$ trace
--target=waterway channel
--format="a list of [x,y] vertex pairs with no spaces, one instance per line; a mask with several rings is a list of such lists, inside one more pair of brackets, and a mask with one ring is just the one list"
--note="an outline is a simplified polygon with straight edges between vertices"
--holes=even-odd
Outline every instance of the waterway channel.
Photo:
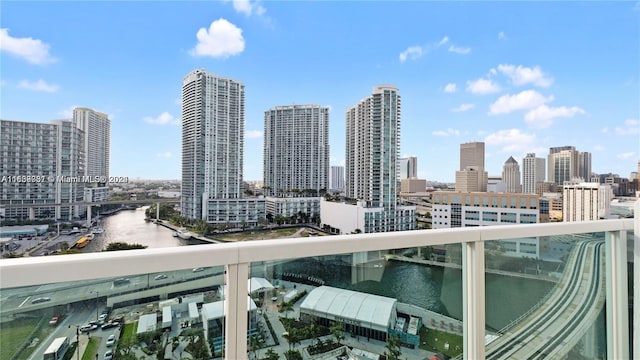
[[[462,279],[460,270],[393,261],[387,262],[379,280],[368,280],[355,283],[351,283],[351,267],[335,257],[321,259],[301,259],[277,265],[276,273],[291,272],[305,274],[323,279],[327,285],[351,289],[396,298],[400,301],[445,314],[458,319],[462,319]],[[491,274],[486,274],[486,319],[488,328],[499,329],[529,310],[552,288],[553,283],[529,279]],[[83,250],[83,252],[101,251],[110,242],[138,243],[151,248],[173,247],[199,244],[199,241],[185,240],[174,237],[172,231],[164,227],[144,221],[146,207],[133,210],[123,210],[116,214],[102,218],[101,223],[105,233],[96,236]]]

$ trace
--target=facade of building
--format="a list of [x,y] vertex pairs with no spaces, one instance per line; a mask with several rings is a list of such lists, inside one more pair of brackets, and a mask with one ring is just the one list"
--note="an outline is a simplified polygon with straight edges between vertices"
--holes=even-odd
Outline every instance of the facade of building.
[[462,171],[471,166],[484,169],[485,167],[485,142],[470,142],[466,143],[460,144],[460,155],[459,170]]
[[[455,192],[437,191],[432,194],[432,229],[463,227],[474,227],[496,225],[532,224],[541,222],[541,215],[539,197],[533,194],[489,193]],[[539,242],[537,238],[520,238],[500,241],[500,245],[507,256],[520,257],[539,257],[540,253]]]
[[469,192],[487,192],[487,187],[488,175],[485,171],[485,142],[472,142],[460,144],[460,164],[459,171],[456,172],[456,182],[455,187],[456,191]]
[[[78,206],[46,206],[47,204],[81,202],[83,198],[83,185],[80,181],[84,171],[84,146],[82,142],[83,132],[74,126],[71,120],[56,120],[49,123],[38,123],[0,120],[0,176],[7,178],[0,182],[0,205],[35,204],[42,204],[42,207],[24,208],[10,208],[2,209],[4,219],[11,220],[43,218],[52,218],[64,220],[71,220],[79,215]],[[39,179],[27,179],[34,176]]]
[[342,202],[328,201],[324,198],[321,198],[320,209],[321,226],[331,233],[341,234],[364,233],[370,233],[394,231],[413,230],[416,226],[416,206],[409,206],[397,205],[394,212],[385,211],[383,207],[369,207],[364,201],[350,202]]
[[546,178],[545,159],[536,157],[535,153],[529,153],[523,158],[522,175],[522,193],[536,193],[536,184],[539,183],[544,182]]
[[264,214],[264,200],[252,199],[242,199],[243,191],[243,161],[245,112],[244,107],[245,92],[244,85],[237,81],[219,76],[202,69],[198,69],[191,72],[184,77],[182,85],[182,184],[181,211],[183,216],[193,219],[201,219],[214,223],[239,224],[243,222],[252,223]]
[[594,183],[583,183],[566,184],[563,188],[563,206],[562,213],[564,222],[600,220],[610,216],[610,205],[613,198],[613,192],[610,185]]
[[316,105],[291,105],[275,107],[264,112],[264,181],[265,195],[280,196],[292,196],[290,190],[314,190],[317,197],[321,190],[327,190],[329,186],[329,142],[328,138],[329,120],[329,108]]
[[[344,234],[345,230],[333,222],[337,220],[340,224],[345,221],[353,223],[363,222],[360,230],[366,232],[394,231],[415,229],[415,207],[400,206],[398,201],[399,183],[397,177],[398,167],[397,163],[400,144],[400,116],[401,100],[397,87],[390,85],[381,85],[373,88],[372,94],[362,100],[356,105],[348,109],[346,115],[346,126],[345,185],[347,198],[358,199],[358,204],[336,203],[330,206],[328,201],[321,202],[321,222],[333,228],[340,228]],[[345,215],[354,216],[353,220],[338,219],[327,211],[323,207],[345,208],[340,212]],[[413,219],[407,223],[407,213],[413,213]],[[362,215],[361,208],[367,208],[366,213],[375,215]]]
[[531,224],[539,222],[539,206],[538,201],[539,197],[535,194],[516,194],[476,192],[455,192],[437,191],[432,194],[433,218],[433,229],[510,224]]
[[456,175],[455,190],[462,192],[486,192],[487,190],[488,176],[487,172],[483,170],[483,168],[471,166],[467,166],[464,170],[456,171]]
[[587,183],[591,177],[592,173],[592,154],[589,152],[578,152],[578,172],[577,176],[582,179]]
[[82,140],[84,144],[85,154],[85,158],[84,175],[94,178],[101,177],[108,179],[109,175],[110,159],[110,121],[107,114],[95,111],[89,108],[77,107],[73,111],[73,123],[75,127],[83,131],[83,136]]
[[401,179],[401,193],[424,193],[426,190],[426,179],[421,179],[414,178],[410,179]]
[[417,157],[413,156],[412,157],[400,158],[398,160],[399,174],[398,176],[399,180],[417,178]]
[[267,217],[280,215],[289,218],[293,216],[299,216],[303,218],[298,220],[307,223],[314,217],[320,216],[320,197],[291,197],[287,198],[281,197],[265,197],[265,209]]
[[330,166],[330,180],[329,189],[334,192],[343,192],[345,187],[345,183],[344,166]]
[[505,163],[503,166],[502,179],[505,184],[507,193],[521,193],[522,189],[520,179],[520,168],[518,162],[511,156]]

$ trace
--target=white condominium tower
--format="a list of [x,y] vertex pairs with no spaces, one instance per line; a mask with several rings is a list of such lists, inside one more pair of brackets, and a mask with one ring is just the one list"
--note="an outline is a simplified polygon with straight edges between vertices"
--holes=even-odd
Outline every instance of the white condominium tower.
[[329,184],[329,108],[316,105],[290,105],[286,106],[277,106],[264,112],[264,178],[265,194],[278,197],[287,196],[319,196],[321,190],[328,190]]
[[110,158],[110,121],[107,114],[95,111],[91,109],[82,107],[76,107],[73,111],[73,122],[76,127],[84,132],[83,140],[85,152],[85,158],[84,175],[94,177],[103,177],[108,178],[109,174]]
[[395,86],[389,85],[381,85],[373,88],[373,94],[360,101],[356,106],[348,108],[346,116],[346,196],[352,198],[366,201],[368,206],[374,207],[395,208],[397,201],[397,164],[400,142],[400,117],[401,99]]
[[546,177],[545,160],[544,158],[537,158],[535,153],[527,153],[526,157],[523,158],[523,172],[522,170],[523,178],[523,193],[536,193],[536,183],[540,183],[544,182]]
[[330,166],[330,181],[329,190],[336,191],[340,192],[344,191],[345,176],[344,175],[344,166]]
[[182,189],[181,208],[183,216],[193,219],[207,219],[208,199],[239,199],[242,195],[244,128],[245,115],[244,110],[245,89],[242,83],[210,73],[201,68],[191,72],[184,77],[182,84]]

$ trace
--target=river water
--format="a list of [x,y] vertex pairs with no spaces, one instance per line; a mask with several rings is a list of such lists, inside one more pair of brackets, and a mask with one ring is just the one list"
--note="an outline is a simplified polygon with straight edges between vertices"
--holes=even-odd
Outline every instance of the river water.
[[[351,268],[335,256],[321,259],[300,259],[278,265],[275,272],[291,272],[305,274],[323,279],[328,285],[396,298],[400,301],[445,314],[458,319],[462,319],[462,278],[460,270],[426,266],[394,261],[387,262],[379,280],[369,280],[351,284]],[[535,305],[552,287],[553,283],[491,274],[486,274],[486,321],[489,328],[500,329]],[[116,214],[102,218],[101,225],[105,231],[97,236],[84,248],[82,252],[94,252],[103,250],[108,243],[115,242],[138,243],[151,248],[173,247],[200,244],[198,241],[185,240],[174,237],[170,229],[144,221],[146,207],[133,210],[123,210]]]

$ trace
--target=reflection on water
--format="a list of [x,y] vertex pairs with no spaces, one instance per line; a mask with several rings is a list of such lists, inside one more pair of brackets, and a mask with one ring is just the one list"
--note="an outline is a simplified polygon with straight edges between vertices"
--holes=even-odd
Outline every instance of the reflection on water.
[[196,244],[199,242],[194,242],[173,237],[173,232],[169,229],[150,222],[145,222],[145,210],[149,207],[142,207],[134,210],[123,210],[113,215],[101,218],[100,224],[105,232],[101,234],[96,234],[95,238],[83,249],[83,252],[93,252],[100,251],[106,248],[107,244],[115,242],[135,243],[144,245],[150,248],[158,248],[179,246]]

